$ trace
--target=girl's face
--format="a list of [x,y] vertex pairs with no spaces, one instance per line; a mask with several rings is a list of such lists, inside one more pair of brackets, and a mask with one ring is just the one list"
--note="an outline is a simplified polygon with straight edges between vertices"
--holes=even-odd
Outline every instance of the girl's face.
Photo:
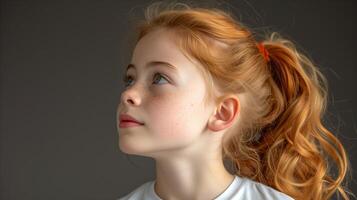
[[[162,29],[158,29],[146,35],[137,43],[132,56],[131,63],[126,73],[127,76],[126,87],[121,96],[121,100],[118,107],[117,124],[119,131],[119,144],[121,151],[126,153],[150,156],[164,155],[165,152],[179,152],[177,150],[190,146],[192,148],[194,143],[197,143],[204,134],[209,116],[210,116],[213,107],[204,107],[204,98],[206,91],[206,86],[201,73],[197,67],[176,47],[174,35],[166,30]],[[145,124],[138,126],[123,128],[119,128],[119,115],[123,113],[128,114]]]

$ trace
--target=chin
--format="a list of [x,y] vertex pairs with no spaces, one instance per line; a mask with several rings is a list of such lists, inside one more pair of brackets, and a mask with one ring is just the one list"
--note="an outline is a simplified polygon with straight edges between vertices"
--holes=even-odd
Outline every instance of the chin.
[[141,156],[145,154],[142,149],[139,149],[140,145],[138,144],[134,144],[124,141],[126,140],[120,139],[119,140],[119,145],[118,145],[121,152],[126,153],[124,154],[136,155]]

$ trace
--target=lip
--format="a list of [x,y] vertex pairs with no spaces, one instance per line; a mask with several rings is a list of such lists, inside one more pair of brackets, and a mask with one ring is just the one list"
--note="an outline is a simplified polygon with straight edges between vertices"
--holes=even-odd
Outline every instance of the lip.
[[120,122],[119,126],[120,128],[124,128],[137,126],[141,126],[143,125],[135,122]]
[[119,127],[122,128],[135,126],[139,126],[144,124],[133,117],[127,114],[121,114],[120,117],[120,122]]

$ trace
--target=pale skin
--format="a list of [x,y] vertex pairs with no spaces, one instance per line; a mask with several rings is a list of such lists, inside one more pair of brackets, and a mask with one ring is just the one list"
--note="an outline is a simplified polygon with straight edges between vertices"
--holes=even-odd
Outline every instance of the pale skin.
[[[234,178],[224,167],[221,152],[221,142],[224,135],[233,124],[239,113],[239,98],[234,95],[227,96],[218,106],[212,103],[208,106],[204,106],[203,101],[207,88],[202,74],[197,67],[198,63],[194,63],[186,57],[175,44],[175,37],[173,33],[163,29],[158,29],[145,36],[137,43],[133,52],[131,62],[135,67],[129,68],[126,74],[131,76],[127,86],[121,95],[121,100],[118,107],[118,120],[121,113],[127,113],[144,123],[145,125],[127,128],[119,128],[119,145],[121,152],[155,158],[156,164],[156,177],[155,192],[161,198],[167,200],[185,199],[192,200],[202,200],[213,199],[222,193],[232,182]],[[175,66],[176,70],[159,63],[148,68],[147,63],[152,61],[163,61]]]

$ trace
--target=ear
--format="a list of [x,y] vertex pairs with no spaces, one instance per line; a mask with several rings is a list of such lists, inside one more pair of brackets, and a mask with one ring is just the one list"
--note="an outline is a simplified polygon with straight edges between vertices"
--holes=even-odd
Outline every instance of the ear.
[[219,104],[215,110],[214,114],[211,116],[208,122],[208,128],[213,131],[220,131],[229,128],[235,121],[237,117],[240,110],[240,104],[239,100],[237,96],[230,95],[223,99],[223,101]]

